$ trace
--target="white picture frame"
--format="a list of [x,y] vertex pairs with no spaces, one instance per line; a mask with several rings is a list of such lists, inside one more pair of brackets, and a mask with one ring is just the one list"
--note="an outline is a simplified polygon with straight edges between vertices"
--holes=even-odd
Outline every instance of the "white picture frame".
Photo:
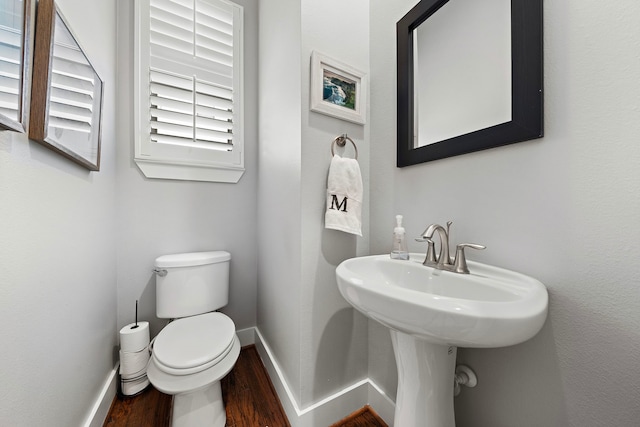
[[367,74],[348,65],[313,50],[311,57],[310,106],[310,110],[358,124],[364,125],[366,121],[368,82]]

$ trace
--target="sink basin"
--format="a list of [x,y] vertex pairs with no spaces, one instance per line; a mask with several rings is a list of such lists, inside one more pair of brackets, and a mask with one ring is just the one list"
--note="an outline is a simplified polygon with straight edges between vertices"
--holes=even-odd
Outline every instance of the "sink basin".
[[471,274],[460,274],[422,266],[425,254],[411,254],[409,260],[394,260],[387,254],[349,259],[341,263],[336,270],[338,286],[343,297],[355,308],[390,329],[398,373],[398,385],[394,423],[398,427],[455,427],[453,400],[453,387],[457,347],[499,347],[517,344],[532,338],[541,328],[547,316],[548,295],[544,285],[531,277],[511,271],[471,261],[467,262]]
[[546,318],[548,298],[545,286],[537,280],[522,274],[468,260],[470,274],[460,274],[422,266],[425,254],[411,254],[409,261],[391,259],[388,255],[369,256],[349,259],[339,265],[336,272],[339,289],[344,298],[359,311],[390,328],[431,342],[462,347],[498,347],[518,344],[531,338],[540,330]]

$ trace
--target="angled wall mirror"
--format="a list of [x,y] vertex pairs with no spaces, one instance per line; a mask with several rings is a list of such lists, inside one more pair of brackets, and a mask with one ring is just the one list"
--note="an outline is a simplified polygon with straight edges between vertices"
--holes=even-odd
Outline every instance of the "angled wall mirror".
[[397,23],[397,166],[402,167],[528,140],[543,137],[543,93],[542,0],[422,0]]
[[38,5],[36,38],[34,53],[34,67],[29,134],[29,138],[60,154],[91,171],[100,171],[101,123],[103,82],[81,47],[76,37],[53,0],[39,0]]
[[0,0],[0,129],[7,129],[26,133],[28,126],[32,61],[33,36],[35,16],[35,0]]

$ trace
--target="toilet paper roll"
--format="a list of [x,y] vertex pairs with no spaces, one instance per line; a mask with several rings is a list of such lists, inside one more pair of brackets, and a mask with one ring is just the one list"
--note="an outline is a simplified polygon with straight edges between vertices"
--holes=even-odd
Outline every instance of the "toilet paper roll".
[[136,394],[140,392],[146,388],[150,383],[145,374],[144,377],[134,380],[128,382],[122,381],[121,384],[121,391],[123,395],[127,396],[131,396]]
[[132,379],[146,374],[147,367],[150,357],[149,351],[145,349],[138,352],[129,352],[120,350],[119,354],[120,358],[120,373],[123,379]]
[[120,367],[121,389],[123,395],[133,395],[145,389],[149,384],[146,372],[147,367],[150,356],[148,348],[150,341],[149,323],[144,321],[127,325],[120,330]]
[[125,326],[120,330],[120,349],[127,352],[138,352],[145,348],[149,345],[150,340],[149,323],[145,321],[136,323],[138,324],[133,323]]
[[147,369],[147,363],[149,359],[149,353],[147,349],[143,349],[142,351],[134,353],[130,353],[120,350],[120,371],[121,391],[123,395],[128,396],[136,394],[146,388],[149,384],[148,378],[146,373]]

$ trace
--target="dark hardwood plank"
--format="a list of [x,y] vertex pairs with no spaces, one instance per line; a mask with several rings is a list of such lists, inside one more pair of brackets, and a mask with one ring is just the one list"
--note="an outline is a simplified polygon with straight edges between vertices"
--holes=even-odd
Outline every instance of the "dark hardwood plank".
[[116,397],[113,402],[103,425],[105,427],[170,427],[171,403],[171,396],[161,393],[150,385],[147,389],[137,396],[129,397]]
[[331,427],[388,427],[387,425],[370,406],[367,405],[340,421],[330,426]]
[[225,401],[227,418],[227,427],[252,427],[256,426],[289,427],[290,425],[272,384],[254,345],[242,349],[241,356],[238,360],[231,374],[226,376],[221,382],[223,397]]

